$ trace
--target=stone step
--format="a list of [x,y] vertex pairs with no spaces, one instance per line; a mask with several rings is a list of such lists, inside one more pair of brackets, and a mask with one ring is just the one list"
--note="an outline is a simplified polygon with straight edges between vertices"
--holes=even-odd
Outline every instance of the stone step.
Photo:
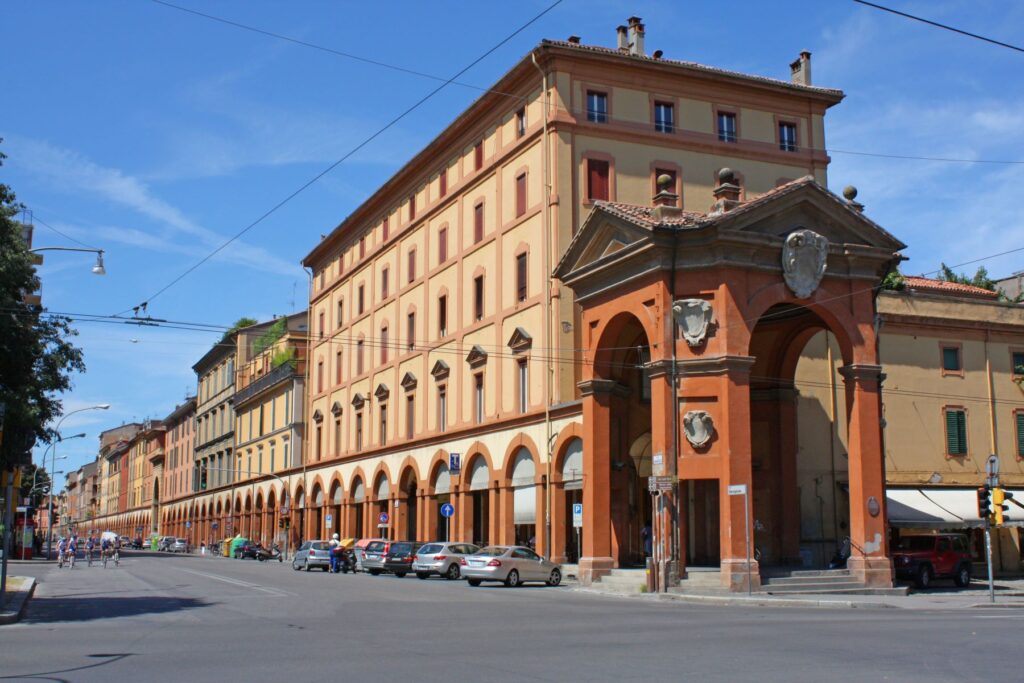
[[844,576],[807,576],[771,577],[762,579],[762,585],[783,586],[796,586],[810,584],[843,584],[857,581],[849,575]]
[[696,572],[688,571],[685,579],[680,582],[683,585],[694,587],[699,586],[717,587],[721,585],[721,573],[718,571],[711,572],[711,571]]
[[786,578],[790,577],[794,578],[815,577],[848,577],[851,575],[849,569],[842,569],[796,570],[789,570],[768,568],[762,571],[762,576],[769,578]]
[[882,588],[866,587],[857,583],[854,587],[838,588],[833,585],[817,588],[806,586],[799,588],[781,587],[777,588],[763,587],[761,592],[772,595],[861,595],[884,596],[904,596],[909,594],[909,587]]

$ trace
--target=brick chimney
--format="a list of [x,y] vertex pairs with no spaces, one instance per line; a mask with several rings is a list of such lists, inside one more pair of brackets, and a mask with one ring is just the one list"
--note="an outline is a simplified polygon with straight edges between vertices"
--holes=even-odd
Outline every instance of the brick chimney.
[[812,85],[811,72],[811,53],[804,49],[796,60],[790,64],[791,72],[791,82],[795,84],[808,86]]
[[616,28],[617,36],[617,49],[624,52],[629,52],[629,40],[627,34],[627,26],[621,25]]
[[673,180],[671,176],[667,174],[661,174],[656,180],[658,191],[653,198],[653,202],[654,208],[652,214],[655,220],[660,221],[681,215],[682,211],[678,204],[679,196],[673,192]]
[[628,20],[629,51],[631,55],[638,56],[646,56],[644,49],[644,43],[645,29],[640,17],[632,16]]
[[742,203],[740,199],[742,189],[736,182],[735,174],[728,168],[724,168],[719,171],[718,175],[719,185],[713,190],[713,194],[716,200],[710,212],[711,215],[716,215],[724,213],[734,208]]

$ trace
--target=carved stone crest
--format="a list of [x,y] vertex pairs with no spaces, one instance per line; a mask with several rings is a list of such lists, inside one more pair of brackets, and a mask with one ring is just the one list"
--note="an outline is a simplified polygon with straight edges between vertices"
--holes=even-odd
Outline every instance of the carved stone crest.
[[713,420],[710,414],[705,411],[690,411],[685,414],[683,419],[684,431],[687,439],[694,448],[700,448],[708,444],[715,431]]
[[705,340],[713,313],[712,305],[704,299],[684,299],[675,301],[673,305],[673,314],[674,318],[681,328],[683,336],[688,345],[692,347],[698,346]]
[[797,297],[801,299],[808,298],[818,287],[825,272],[829,242],[825,237],[809,229],[800,229],[792,232],[786,237],[782,254],[782,263],[785,282]]

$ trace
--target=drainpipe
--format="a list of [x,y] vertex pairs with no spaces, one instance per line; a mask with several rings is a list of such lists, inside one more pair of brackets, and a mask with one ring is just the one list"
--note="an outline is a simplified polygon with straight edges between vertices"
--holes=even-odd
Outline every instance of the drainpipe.
[[996,431],[997,426],[996,420],[994,390],[993,389],[993,377],[989,350],[990,334],[989,330],[986,330],[985,335],[984,348],[986,368],[987,389],[988,397],[988,406],[990,425],[990,454],[998,454],[997,446]]
[[552,499],[552,436],[550,407],[551,401],[552,376],[555,370],[552,356],[556,346],[552,343],[551,246],[553,237],[550,233],[550,195],[551,191],[548,128],[548,116],[550,108],[547,73],[538,65],[535,51],[531,53],[531,62],[541,76],[544,108],[542,116],[542,166],[543,184],[542,229],[544,236],[543,260],[545,288],[545,339],[547,343],[544,380],[545,438],[547,452],[545,494],[546,499],[545,512],[545,558],[550,559],[552,555],[551,533],[552,529],[551,515]]
[[[311,303],[314,275],[312,268],[303,266],[309,277],[308,292],[306,342],[306,358],[304,374],[304,392],[308,397],[311,392],[311,375],[312,359],[311,354],[312,332],[312,314]],[[303,451],[307,445],[307,440],[303,438],[303,449],[299,451],[302,464],[303,505],[305,509],[307,498],[307,459]],[[307,420],[307,414],[312,414],[303,405],[303,422]],[[300,528],[300,542],[306,530]],[[294,412],[297,402],[292,401],[292,409]],[[307,521],[303,512],[303,526]],[[294,508],[294,499],[291,504]],[[293,454],[294,452],[294,442],[293,440]]]
[[[677,480],[676,488],[675,503],[670,515],[672,522],[670,556],[675,565],[676,579],[679,580],[680,552],[680,541],[679,506],[683,487],[678,482],[678,462],[679,454],[678,431],[678,396],[676,326],[672,309],[677,298],[676,281],[679,228],[673,231],[673,247],[670,289],[671,293],[670,311],[671,331],[669,336],[672,351],[671,372],[672,442],[672,470]],[[666,576],[665,587],[667,592],[668,582]]]

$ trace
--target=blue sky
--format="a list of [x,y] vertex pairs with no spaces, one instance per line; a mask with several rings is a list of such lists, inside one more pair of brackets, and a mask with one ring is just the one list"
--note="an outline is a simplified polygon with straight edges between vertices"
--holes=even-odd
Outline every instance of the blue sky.
[[[205,20],[149,1],[32,2],[6,1],[0,59],[5,66],[5,104],[0,129],[8,159],[0,174],[40,220],[85,243],[106,249],[107,277],[92,276],[88,254],[49,254],[42,269],[44,303],[50,310],[115,314],[147,297],[436,86],[438,82],[361,63]],[[848,97],[827,116],[827,143],[833,150],[966,159],[1024,160],[1023,54],[840,0],[780,4],[740,0],[732,3],[567,0],[458,80],[486,88],[541,39],[581,35],[584,43],[613,45],[615,27],[633,13],[644,18],[649,53],[786,79],[789,63],[802,48],[812,50],[814,83],[843,89]],[[480,94],[476,89],[452,85],[155,301],[149,311],[158,318],[228,324],[244,314],[261,319],[304,307],[307,289],[299,261],[313,245]],[[869,215],[909,244],[904,272],[917,274],[1024,245],[1020,200],[1024,165],[897,160],[835,152],[829,173],[833,191],[854,183]],[[444,77],[457,72],[549,3],[535,0],[510,3],[421,2],[357,3],[176,0],[179,4],[317,44]],[[108,401],[112,410],[80,413],[64,422],[64,434],[87,431],[88,437],[63,444],[57,469],[74,469],[95,457],[97,432],[125,421],[163,416],[195,386],[191,366],[217,338],[214,334],[82,322],[78,327],[88,369],[65,399],[66,410]],[[1024,4],[992,0],[912,2],[889,0],[891,6],[1011,43],[1023,43]],[[998,276],[1024,268],[1020,254],[984,262]],[[75,246],[37,222],[36,246]]]

